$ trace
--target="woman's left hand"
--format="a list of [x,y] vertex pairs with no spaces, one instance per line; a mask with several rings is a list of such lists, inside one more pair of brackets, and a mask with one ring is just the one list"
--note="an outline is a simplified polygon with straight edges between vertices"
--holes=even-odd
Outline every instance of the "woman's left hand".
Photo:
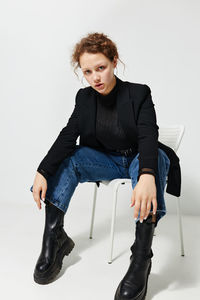
[[157,207],[156,186],[155,182],[155,178],[153,175],[149,174],[141,174],[139,180],[133,190],[132,198],[131,199],[131,203],[130,207],[134,206],[135,204],[134,212],[134,216],[135,220],[138,216],[138,214],[140,209],[140,222],[143,222],[143,219],[147,218],[148,215],[151,209],[151,201],[153,205],[153,213],[156,213]]

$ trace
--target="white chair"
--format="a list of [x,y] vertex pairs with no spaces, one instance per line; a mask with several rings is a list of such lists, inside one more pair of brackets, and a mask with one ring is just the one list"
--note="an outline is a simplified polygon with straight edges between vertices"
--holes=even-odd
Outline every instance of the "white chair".
[[[174,126],[159,127],[159,141],[164,144],[172,148],[176,153],[180,145],[185,129],[184,125],[172,125]],[[101,181],[101,183],[111,188],[112,190],[113,205],[112,212],[111,228],[110,235],[110,251],[109,256],[108,263],[112,263],[113,249],[114,233],[116,216],[117,196],[118,190],[120,185],[128,183],[131,185],[131,179],[123,179],[116,179],[109,181]],[[181,216],[180,201],[179,197],[176,197],[177,201],[177,213],[179,226],[180,242],[181,251],[181,255],[184,256],[184,249],[183,236],[182,223]],[[93,205],[92,209],[92,213],[89,238],[92,239],[95,211],[97,191],[97,186],[95,182],[94,184]]]

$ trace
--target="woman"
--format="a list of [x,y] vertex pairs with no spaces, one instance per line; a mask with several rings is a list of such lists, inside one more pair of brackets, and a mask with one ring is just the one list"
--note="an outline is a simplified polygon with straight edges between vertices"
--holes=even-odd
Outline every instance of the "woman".
[[[151,268],[151,260],[153,253],[151,248],[154,229],[159,221],[166,213],[166,209],[163,195],[170,164],[169,158],[161,148],[164,145],[158,142],[158,127],[156,123],[156,116],[151,96],[151,90],[147,85],[120,80],[114,73],[119,58],[115,43],[102,33],[90,33],[76,44],[72,56],[72,65],[80,68],[89,85],[88,87],[79,89],[76,96],[74,109],[68,123],[61,131],[56,140],[38,167],[31,191],[39,209],[41,209],[41,200],[45,201],[45,227],[43,237],[42,249],[34,271],[34,280],[41,285],[51,282],[60,271],[64,255],[69,255],[75,244],[63,229],[64,219],[70,200],[78,183],[89,182],[98,182],[102,180],[111,180],[117,178],[131,178],[133,190],[132,194],[131,205],[134,209],[134,217],[136,224],[135,240],[131,248],[130,267],[118,286],[115,296],[115,300],[130,299],[145,299],[148,278]],[[80,143],[76,145],[77,136],[80,136]]]

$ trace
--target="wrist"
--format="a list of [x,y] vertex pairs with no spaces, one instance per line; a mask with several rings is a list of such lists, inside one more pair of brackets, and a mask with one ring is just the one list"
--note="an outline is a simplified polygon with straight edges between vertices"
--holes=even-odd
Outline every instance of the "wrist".
[[37,173],[44,177],[46,180],[49,178],[49,172],[48,174],[45,170],[38,168],[37,171]]
[[[153,175],[154,179],[156,176],[156,174],[154,170],[150,168],[141,168],[140,170],[139,168],[138,176],[138,180],[141,178],[139,177],[143,175],[143,178],[152,178]],[[151,176],[149,176],[150,174]]]
[[155,179],[155,176],[153,174],[147,173],[142,173],[141,175],[140,173],[139,179],[144,178],[142,179],[146,178],[149,179],[147,178],[154,179]]

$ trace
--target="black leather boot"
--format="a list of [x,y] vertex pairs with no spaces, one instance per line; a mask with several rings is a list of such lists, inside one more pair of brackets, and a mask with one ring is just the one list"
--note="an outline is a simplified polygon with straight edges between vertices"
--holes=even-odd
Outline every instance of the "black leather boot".
[[69,254],[73,248],[75,244],[71,238],[67,235],[63,228],[64,222],[64,212],[58,208],[46,199],[45,200],[45,227],[43,235],[42,249],[34,270],[34,282],[41,284],[47,284],[53,281],[53,280],[60,271],[62,267],[62,261],[64,256]]
[[151,248],[154,231],[156,223],[156,215],[150,213],[145,221],[144,219],[142,224],[140,221],[137,221],[136,226],[135,241],[131,248],[132,253],[130,257],[130,265],[127,272],[124,277],[119,284],[115,294],[115,300],[144,300],[146,295],[148,279],[151,269],[151,263],[152,265],[151,258],[153,257],[153,253]]

